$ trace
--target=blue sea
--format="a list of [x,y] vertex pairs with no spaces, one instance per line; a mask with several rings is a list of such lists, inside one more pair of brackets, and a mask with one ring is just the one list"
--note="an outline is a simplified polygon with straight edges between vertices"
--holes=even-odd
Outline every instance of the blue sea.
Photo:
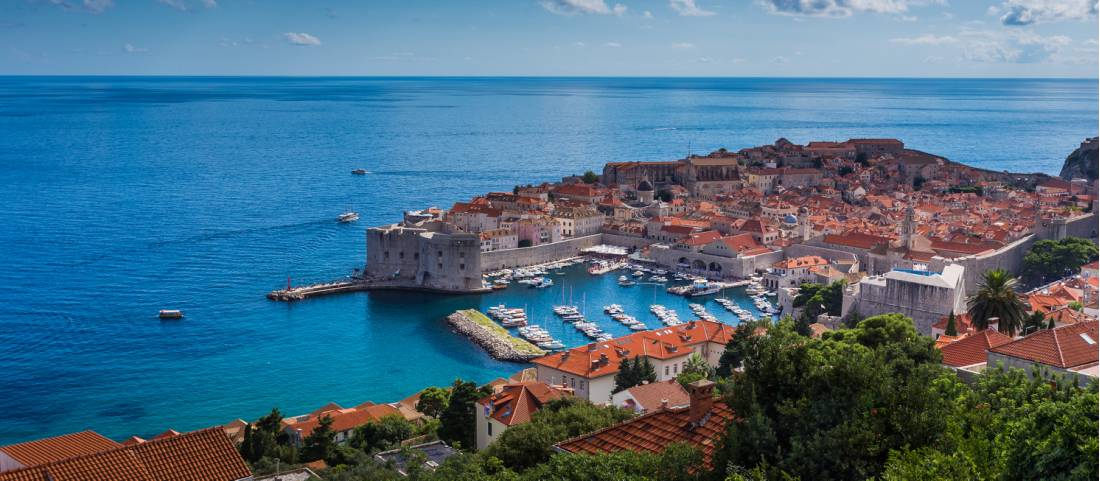
[[[386,292],[353,294],[289,304],[266,301],[265,292],[286,285],[347,276],[364,262],[364,228],[398,220],[403,209],[450,205],[479,193],[596,170],[606,162],[667,160],[724,147],[734,150],[787,138],[795,142],[863,137],[899,137],[912,147],[984,168],[1057,173],[1064,158],[1086,137],[1097,135],[1097,80],[373,78],[0,77],[0,408],[0,445],[90,428],[114,438],[204,427],[241,417],[252,420],[275,406],[293,415],[330,402],[395,401],[426,386],[446,384],[459,377],[483,382],[518,371],[523,365],[497,362],[447,328],[441,318],[455,309],[505,304],[528,308],[536,321],[552,325],[548,307],[562,298],[562,289],[529,290],[519,286],[483,297]],[[687,315],[686,302],[645,286],[619,289],[611,275],[596,279],[575,271],[555,280],[616,333],[626,332],[599,312],[613,301],[655,326],[647,307],[657,299]],[[182,308],[187,318],[171,323],[156,319],[157,310]],[[336,215],[351,208],[363,214],[357,224],[336,224]],[[736,322],[710,302],[710,312]],[[369,169],[369,176],[351,176],[354,168]]]

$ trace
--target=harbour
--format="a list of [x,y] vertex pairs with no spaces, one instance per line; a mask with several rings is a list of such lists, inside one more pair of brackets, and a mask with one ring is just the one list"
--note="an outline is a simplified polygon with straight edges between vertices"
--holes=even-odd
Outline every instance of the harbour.
[[[1057,172],[1068,146],[1095,132],[1095,82],[1032,80],[993,82],[997,96],[957,96],[957,86],[986,93],[991,82],[980,80],[929,81],[816,79],[661,79],[489,79],[323,80],[249,78],[28,78],[7,80],[4,159],[15,167],[2,182],[5,207],[0,237],[9,263],[2,272],[0,346],[0,410],[13,414],[0,425],[0,443],[11,443],[88,428],[113,438],[199,428],[241,417],[253,420],[277,405],[285,412],[305,412],[325,402],[396,401],[428,385],[447,385],[457,377],[484,383],[516,371],[517,364],[493,360],[484,350],[449,329],[444,318],[459,309],[526,308],[530,323],[542,325],[567,347],[591,340],[552,314],[563,293],[612,336],[636,332],[601,311],[613,303],[652,329],[662,325],[649,307],[660,303],[686,321],[695,302],[726,323],[741,320],[709,298],[674,296],[621,270],[594,277],[578,264],[543,289],[518,285],[470,296],[388,289],[309,297],[305,302],[272,302],[264,294],[285,287],[288,274],[298,287],[345,278],[366,256],[362,229],[395,220],[404,209],[446,205],[473,195],[533,182],[552,181],[617,160],[664,160],[692,142],[696,149],[761,145],[782,135],[794,140],[905,135],[913,147],[996,170]],[[547,101],[584,102],[611,114],[597,125],[545,105]],[[755,304],[740,285],[720,294],[751,310]],[[854,120],[847,113],[853,100],[868,106],[868,115]],[[658,105],[679,105],[686,91],[695,99],[674,115]],[[183,320],[159,321],[159,309],[181,310]],[[360,213],[358,222],[336,222],[345,208]],[[1031,104],[1024,122],[1011,104]],[[625,274],[638,284],[620,288],[617,277]],[[1038,126],[1052,135],[1029,135]],[[318,287],[319,294],[346,287]],[[806,124],[807,117],[831,120]]]

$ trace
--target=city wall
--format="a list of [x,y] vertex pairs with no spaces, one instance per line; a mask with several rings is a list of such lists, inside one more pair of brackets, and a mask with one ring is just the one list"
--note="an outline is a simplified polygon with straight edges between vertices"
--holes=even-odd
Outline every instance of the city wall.
[[641,248],[647,246],[655,242],[642,236],[632,236],[617,234],[603,233],[603,243],[615,246]]
[[512,268],[552,262],[566,258],[578,256],[582,249],[602,244],[602,233],[588,236],[580,237],[537,246],[493,251],[481,253],[480,266],[483,272],[493,271],[505,268]]

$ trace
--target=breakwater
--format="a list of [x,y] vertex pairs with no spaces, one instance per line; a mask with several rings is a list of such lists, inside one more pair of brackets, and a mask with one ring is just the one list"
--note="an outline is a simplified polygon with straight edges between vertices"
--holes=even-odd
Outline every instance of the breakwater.
[[446,317],[447,322],[454,327],[456,331],[472,340],[484,349],[496,360],[519,362],[525,362],[535,358],[543,356],[546,352],[524,340],[514,337],[506,330],[484,315],[475,310],[459,310]]

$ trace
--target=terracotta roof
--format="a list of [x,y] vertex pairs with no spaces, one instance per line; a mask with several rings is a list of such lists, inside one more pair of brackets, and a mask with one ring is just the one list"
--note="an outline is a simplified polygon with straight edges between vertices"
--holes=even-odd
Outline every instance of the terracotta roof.
[[827,265],[828,262],[823,257],[811,255],[812,256],[807,256],[785,259],[774,264],[773,267],[778,268],[790,269],[802,267],[819,266]]
[[331,417],[333,421],[331,428],[334,432],[340,432],[350,430],[367,423],[378,420],[387,415],[404,416],[397,408],[386,404],[375,404],[368,402],[352,408],[340,408],[336,403],[331,403],[307,415],[283,419],[284,428],[300,431],[301,439],[307,438],[319,424],[321,419],[326,416]]
[[712,321],[696,320],[679,325],[646,331],[641,331],[605,342],[597,342],[534,359],[532,363],[591,379],[617,373],[622,359],[635,357],[640,355],[655,359],[669,359],[689,355],[692,351],[691,346],[707,342],[727,344],[735,331],[735,327]]
[[1088,321],[1051,329],[1040,330],[1021,339],[991,349],[991,352],[1060,368],[1072,368],[1087,365],[1098,361],[1098,321]]
[[1,451],[25,467],[29,467],[78,456],[105,451],[121,446],[120,444],[90,430],[0,447]]
[[121,446],[95,453],[69,458],[19,470],[0,473],[0,481],[24,481],[28,480],[73,481],[105,480],[120,481],[235,481],[251,477],[251,472],[220,427],[214,427],[198,431],[130,446]]
[[960,367],[983,363],[987,361],[987,352],[992,348],[1012,342],[1012,338],[991,329],[987,329],[941,347],[943,358],[943,364],[955,367]]
[[689,443],[699,448],[703,455],[704,466],[709,469],[713,454],[729,424],[734,418],[734,412],[722,402],[715,402],[708,415],[704,416],[696,427],[689,419],[690,407],[663,409],[648,413],[616,425],[558,443],[556,447],[564,452],[594,454],[624,451],[647,452],[658,453],[673,443]]
[[507,426],[525,423],[529,421],[532,415],[540,409],[543,405],[551,400],[559,398],[567,394],[565,391],[541,382],[525,382],[506,385],[499,393],[488,396],[478,401],[483,408],[492,410],[488,415]]
[[640,408],[645,411],[651,411],[660,408],[662,401],[668,400],[668,407],[676,408],[689,405],[690,401],[690,397],[687,391],[674,378],[667,381],[644,384],[630,388],[626,390],[631,396]]

